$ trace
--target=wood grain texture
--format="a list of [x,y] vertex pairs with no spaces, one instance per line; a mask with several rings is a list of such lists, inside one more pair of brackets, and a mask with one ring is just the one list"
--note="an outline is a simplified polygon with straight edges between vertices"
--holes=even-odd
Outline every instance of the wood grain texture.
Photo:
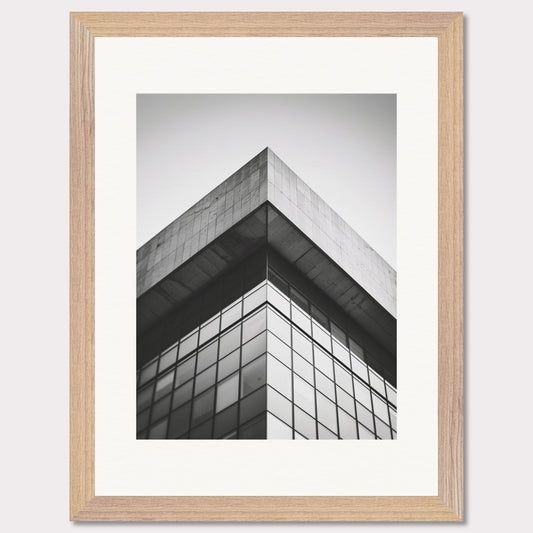
[[[80,521],[457,521],[463,520],[463,303],[463,204],[462,187],[463,165],[463,56],[462,15],[458,13],[72,13],[71,17],[70,70],[70,519]],[[150,36],[169,37],[197,36],[251,36],[438,37],[439,95],[439,456],[438,496],[424,497],[122,497],[95,497],[94,436],[94,90],[94,37],[146,37]]]

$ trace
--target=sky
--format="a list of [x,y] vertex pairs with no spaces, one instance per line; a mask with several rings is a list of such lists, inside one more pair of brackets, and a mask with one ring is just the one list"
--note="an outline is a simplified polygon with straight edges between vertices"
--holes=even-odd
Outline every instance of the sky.
[[137,248],[142,245],[266,147],[270,148],[385,259],[392,267],[396,269],[396,95],[206,95],[137,95]]

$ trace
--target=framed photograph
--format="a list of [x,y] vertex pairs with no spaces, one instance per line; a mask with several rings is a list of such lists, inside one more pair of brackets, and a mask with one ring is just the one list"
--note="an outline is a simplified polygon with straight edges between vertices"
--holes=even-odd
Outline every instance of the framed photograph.
[[463,521],[463,52],[462,13],[191,13],[71,13],[70,142],[70,313],[70,519],[77,521]]

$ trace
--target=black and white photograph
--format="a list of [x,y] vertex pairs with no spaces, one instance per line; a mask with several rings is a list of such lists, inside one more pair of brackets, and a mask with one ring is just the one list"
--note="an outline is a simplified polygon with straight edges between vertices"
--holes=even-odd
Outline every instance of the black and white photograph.
[[386,440],[397,439],[396,150],[396,94],[138,94],[136,104],[137,149],[136,357],[137,439],[363,439]]

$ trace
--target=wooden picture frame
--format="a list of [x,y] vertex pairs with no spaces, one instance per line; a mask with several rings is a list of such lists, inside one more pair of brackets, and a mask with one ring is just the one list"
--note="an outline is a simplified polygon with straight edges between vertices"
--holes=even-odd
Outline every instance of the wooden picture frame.
[[[70,519],[78,521],[462,521],[463,513],[463,20],[461,13],[234,13],[72,13],[70,17],[70,384]],[[95,142],[94,41],[96,37],[152,37],[208,36],[229,37],[333,37],[438,37],[438,234],[438,496],[339,497],[335,496],[267,496],[166,497],[156,496],[95,496],[95,267]]]

